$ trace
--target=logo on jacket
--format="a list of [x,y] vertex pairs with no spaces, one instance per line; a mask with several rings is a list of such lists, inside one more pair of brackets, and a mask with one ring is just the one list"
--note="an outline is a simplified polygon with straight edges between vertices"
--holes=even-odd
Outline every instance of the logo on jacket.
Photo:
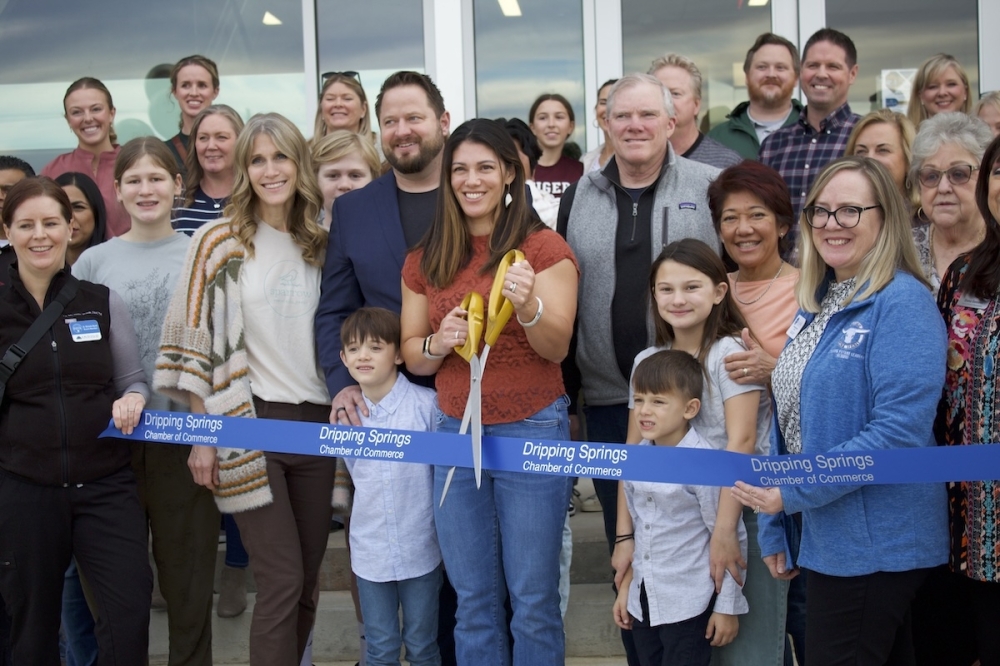
[[677,205],[680,210],[697,210],[697,205],[693,202],[682,202]]
[[863,344],[866,336],[870,331],[859,322],[855,321],[846,326],[841,332],[843,339],[838,342],[838,347],[845,349],[855,349]]

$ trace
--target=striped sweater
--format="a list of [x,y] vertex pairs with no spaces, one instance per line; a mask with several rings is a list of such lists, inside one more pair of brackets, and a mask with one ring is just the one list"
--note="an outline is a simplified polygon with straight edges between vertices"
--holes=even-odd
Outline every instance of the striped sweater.
[[[204,224],[194,235],[164,322],[160,350],[153,379],[154,389],[185,403],[189,402],[189,392],[202,398],[208,414],[255,418],[244,335],[244,325],[240,299],[239,278],[245,255],[243,247],[230,227],[228,218]],[[218,448],[220,485],[215,490],[216,503],[223,513],[236,513],[269,505],[273,499],[268,483],[264,454],[249,443],[246,449]]]

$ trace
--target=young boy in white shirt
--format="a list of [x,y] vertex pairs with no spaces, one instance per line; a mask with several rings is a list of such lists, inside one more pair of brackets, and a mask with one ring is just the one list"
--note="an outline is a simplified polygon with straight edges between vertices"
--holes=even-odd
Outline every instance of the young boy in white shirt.
[[[617,535],[619,540],[635,539],[632,563],[622,581],[612,613],[618,626],[632,631],[641,666],[709,666],[713,647],[730,643],[738,635],[738,615],[748,612],[748,605],[736,580],[728,573],[718,596],[710,572],[709,547],[719,502],[719,488],[679,484],[625,481],[624,494],[635,532]],[[656,353],[642,361],[633,373],[634,416],[643,438],[642,445],[713,449],[689,424],[699,411],[704,376],[699,361],[686,352],[669,350]],[[747,537],[741,520],[738,530],[742,555],[746,559]]]
[[[442,582],[441,554],[437,542],[433,514],[433,469],[428,465],[360,459],[346,459],[355,488],[350,535],[352,569],[356,576],[367,641],[367,665],[400,664],[400,646],[405,643],[407,660],[413,666],[440,666],[441,660],[437,642],[439,593]],[[361,419],[365,427],[426,431],[433,430],[436,399],[435,391],[410,383],[399,371],[400,324],[398,315],[382,308],[361,308],[346,319],[341,328],[341,359],[360,387],[370,415]],[[399,623],[399,609],[402,608],[402,629]]]

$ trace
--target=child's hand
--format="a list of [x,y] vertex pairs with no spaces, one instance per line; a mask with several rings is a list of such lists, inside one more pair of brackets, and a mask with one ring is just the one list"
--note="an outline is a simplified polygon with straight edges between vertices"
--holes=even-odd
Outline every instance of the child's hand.
[[633,619],[627,610],[628,592],[629,585],[619,587],[618,594],[613,606],[613,617],[616,624],[619,628],[626,630],[631,630]]
[[735,639],[738,634],[739,628],[738,616],[713,612],[707,625],[706,638],[711,640],[711,646],[716,647],[720,647],[729,644]]
[[615,544],[611,560],[612,567],[615,571],[614,581],[616,586],[620,589],[626,573],[631,566],[634,553],[635,541],[630,539]]

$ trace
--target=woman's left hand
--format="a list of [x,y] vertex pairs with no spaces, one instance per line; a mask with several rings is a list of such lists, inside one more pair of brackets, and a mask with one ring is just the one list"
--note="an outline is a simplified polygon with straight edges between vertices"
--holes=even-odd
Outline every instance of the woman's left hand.
[[753,486],[738,480],[730,493],[745,506],[754,509],[754,513],[762,513],[773,515],[783,511],[783,503],[780,488],[773,487],[763,488]]
[[751,337],[748,328],[743,328],[741,335],[746,351],[730,354],[725,357],[725,368],[731,380],[739,384],[746,384],[769,385],[771,374],[776,364],[776,360],[771,356]]
[[142,411],[145,405],[145,400],[141,394],[134,392],[129,392],[124,395],[113,403],[112,412],[115,427],[122,431],[126,435],[130,435],[139,423]]
[[512,263],[505,276],[502,294],[510,301],[518,315],[531,313],[531,316],[522,316],[521,319],[525,321],[530,320],[534,315],[536,305],[533,292],[535,284],[535,273],[528,260]]

